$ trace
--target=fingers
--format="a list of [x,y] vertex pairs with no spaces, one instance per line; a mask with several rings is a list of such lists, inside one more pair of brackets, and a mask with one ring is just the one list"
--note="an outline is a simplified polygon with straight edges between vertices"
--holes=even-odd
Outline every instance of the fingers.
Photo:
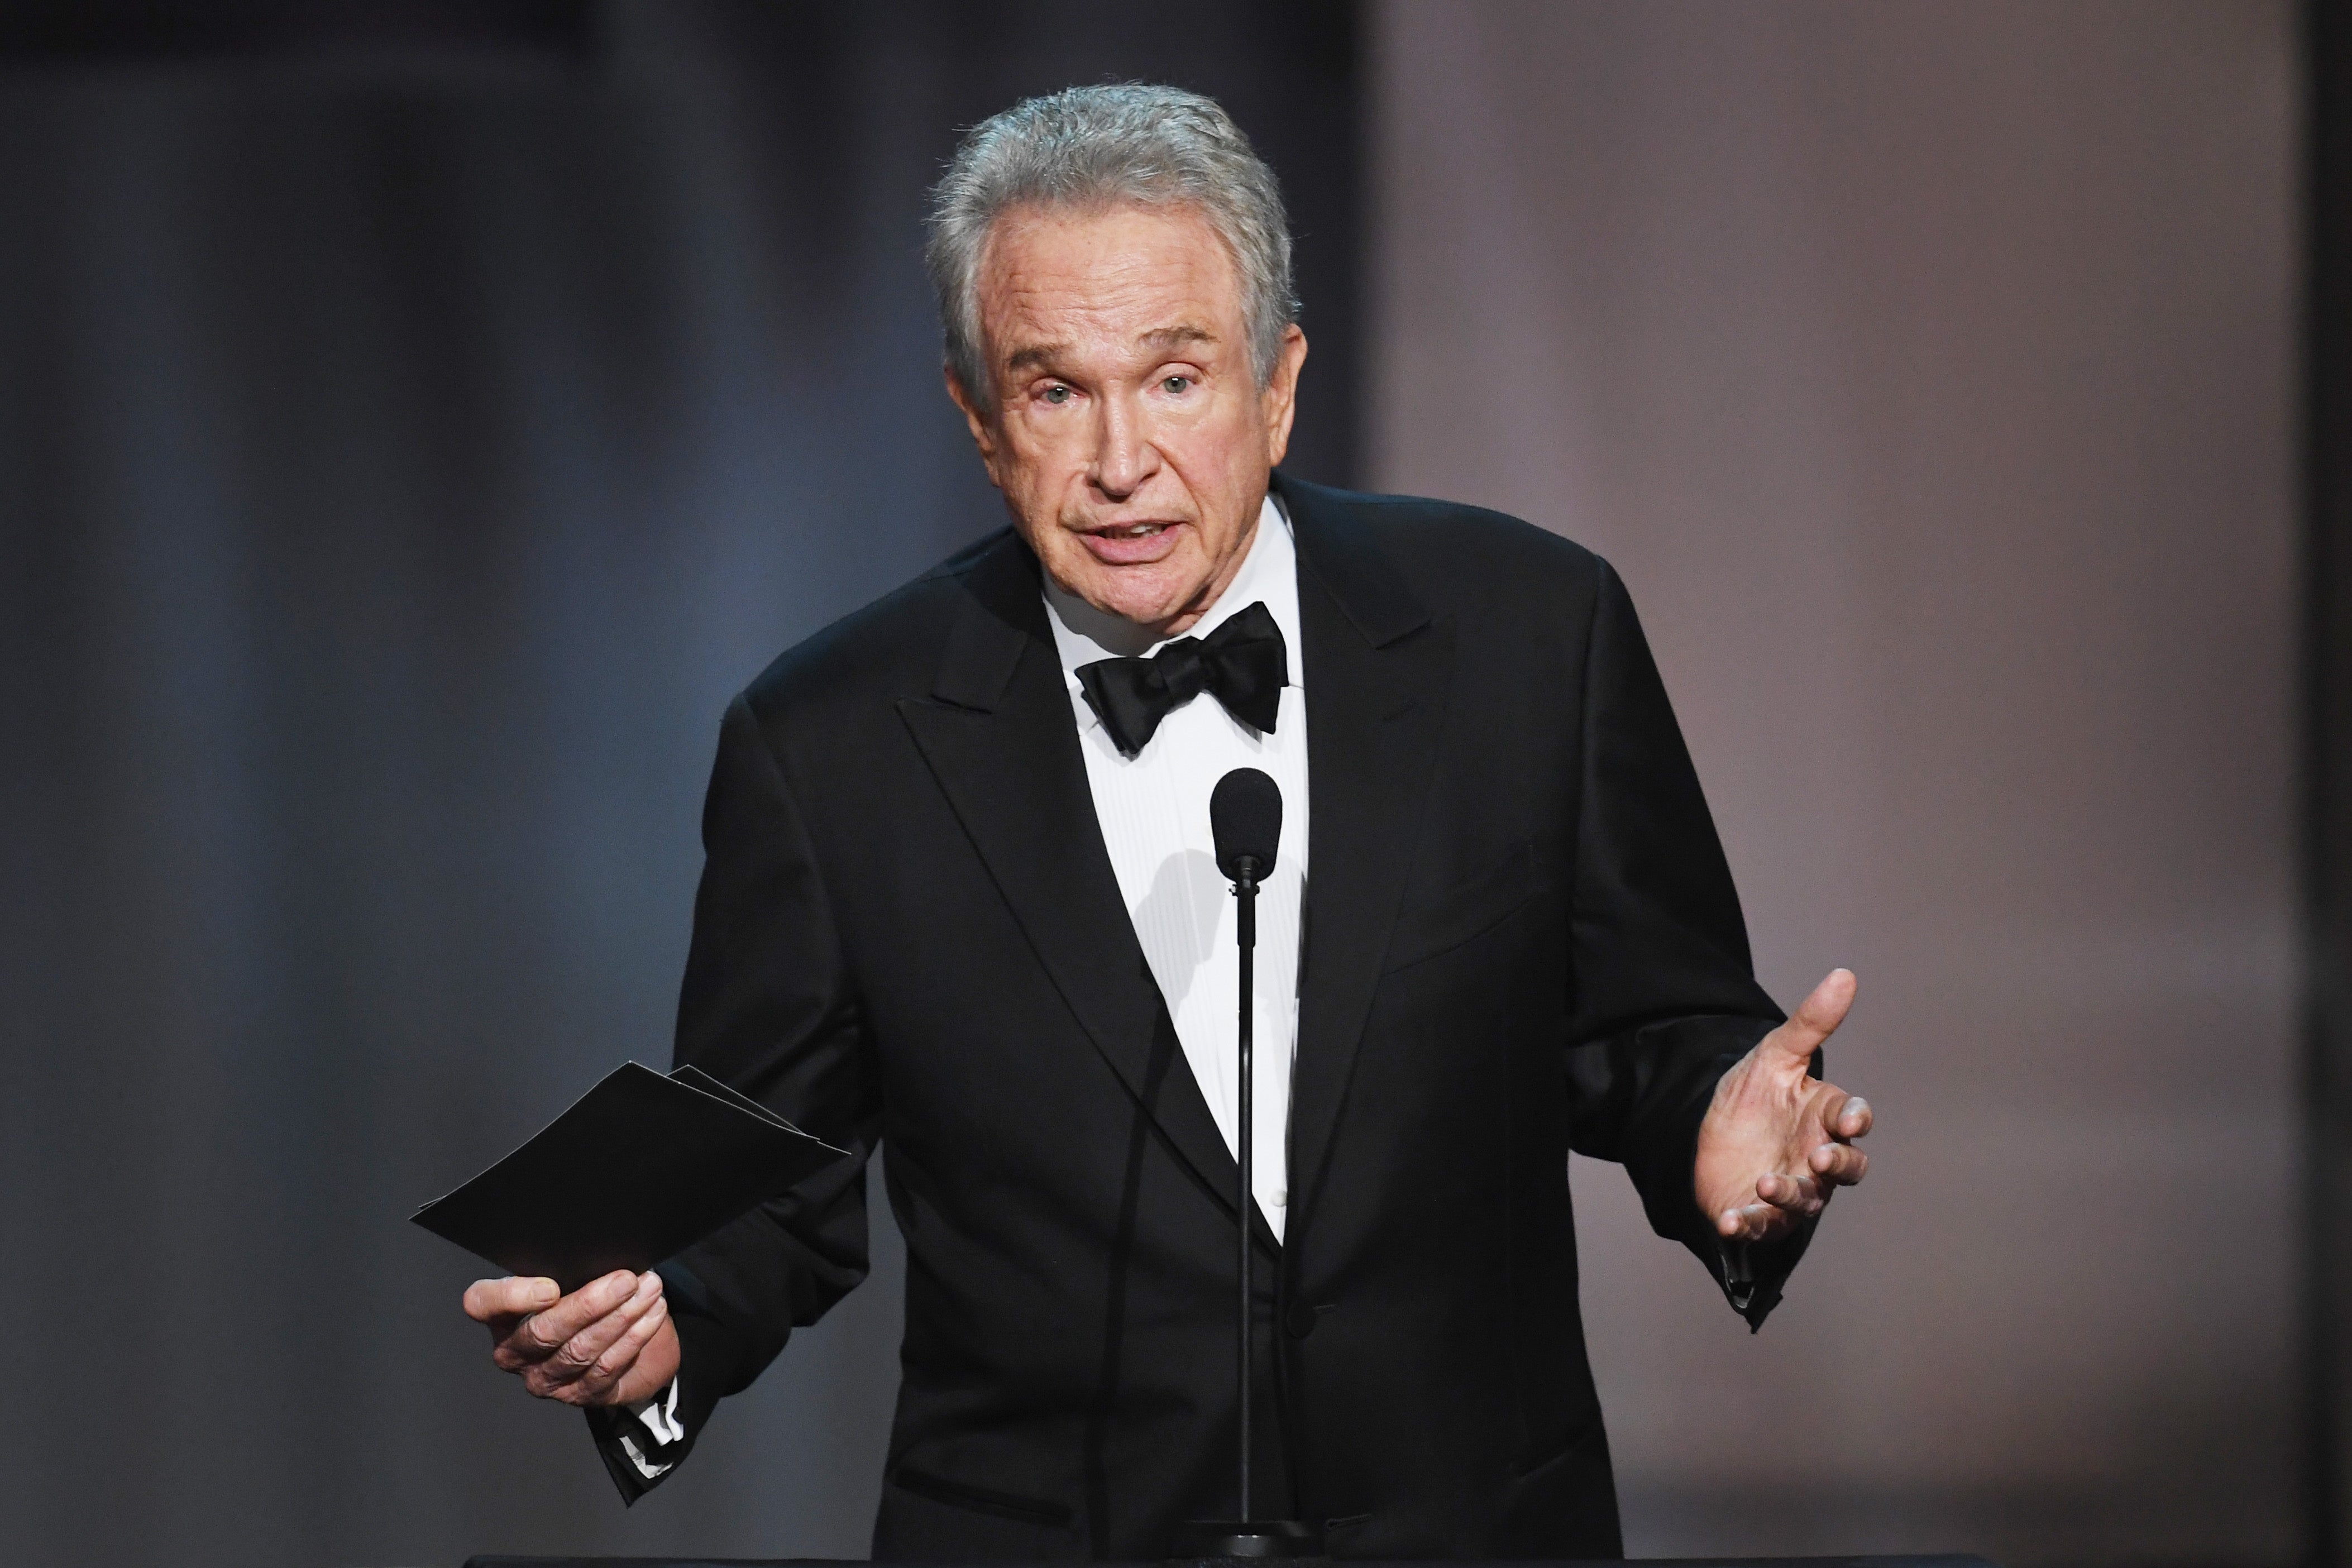
[[1796,1175],[1777,1173],[1764,1175],[1757,1183],[1758,1197],[1796,1217],[1811,1217],[1820,1213],[1827,1199],[1827,1184],[1810,1174]]
[[540,1397],[562,1397],[560,1392],[587,1377],[603,1359],[660,1300],[660,1278],[650,1272],[635,1279],[636,1288],[615,1308],[581,1328],[545,1356],[533,1361],[522,1373],[526,1389]]
[[1748,1241],[1765,1240],[1787,1232],[1801,1218],[1820,1212],[1818,1191],[1810,1181],[1769,1174],[1756,1184],[1759,1201],[1722,1211],[1717,1217],[1716,1229],[1726,1239]]
[[1809,1164],[1815,1176],[1827,1184],[1839,1186],[1857,1184],[1863,1178],[1868,1167],[1868,1157],[1863,1151],[1843,1144],[1834,1143],[1817,1146],[1809,1156]]
[[503,1370],[520,1374],[530,1394],[581,1406],[607,1403],[669,1320],[659,1275],[617,1270],[565,1297],[551,1279],[513,1278],[477,1281],[464,1295],[467,1314],[489,1326],[494,1339],[493,1362]]
[[[503,1371],[519,1372],[551,1357],[578,1334],[614,1311],[630,1304],[643,1288],[640,1277],[627,1270],[618,1270],[524,1318],[499,1340],[493,1350],[493,1360]],[[658,1289],[658,1275],[646,1275],[655,1284]]]
[[[1832,1184],[1847,1184],[1811,1174],[1796,1175],[1774,1173],[1760,1177],[1755,1185],[1759,1202],[1724,1210],[1716,1216],[1717,1232],[1727,1239],[1751,1241],[1766,1239],[1785,1233],[1801,1220],[1817,1216],[1825,1205]],[[1860,1152],[1830,1144],[1830,1151],[1861,1159]]]
[[1717,1232],[1727,1240],[1748,1241],[1766,1240],[1783,1233],[1793,1226],[1794,1221],[1787,1212],[1769,1203],[1758,1203],[1723,1211],[1716,1219]]
[[1833,1114],[1824,1118],[1824,1123],[1832,1136],[1842,1140],[1853,1140],[1867,1134],[1874,1121],[1873,1110],[1866,1100],[1858,1095],[1848,1095]]
[[1758,1202],[1721,1211],[1716,1217],[1716,1230],[1727,1239],[1759,1240],[1784,1232],[1799,1221],[1819,1215],[1835,1187],[1858,1184],[1867,1172],[1868,1157],[1861,1151],[1838,1142],[1817,1146],[1809,1156],[1810,1173],[1799,1175],[1775,1173],[1759,1177],[1755,1186]]
[[1840,968],[1832,970],[1794,1010],[1788,1021],[1766,1036],[1766,1043],[1787,1057],[1806,1062],[1843,1021],[1855,997],[1858,983],[1852,971]]
[[522,1385],[541,1399],[555,1399],[577,1405],[600,1403],[605,1392],[619,1382],[670,1315],[670,1305],[661,1299],[661,1278],[646,1273],[654,1284],[567,1340],[560,1350],[522,1374]]
[[474,1321],[488,1323],[503,1318],[518,1318],[556,1304],[562,1294],[552,1279],[510,1278],[478,1280],[465,1291],[462,1308]]
[[628,1375],[649,1343],[669,1320],[667,1300],[656,1297],[611,1345],[578,1378],[550,1390],[548,1396],[567,1404],[586,1405],[608,1403]]

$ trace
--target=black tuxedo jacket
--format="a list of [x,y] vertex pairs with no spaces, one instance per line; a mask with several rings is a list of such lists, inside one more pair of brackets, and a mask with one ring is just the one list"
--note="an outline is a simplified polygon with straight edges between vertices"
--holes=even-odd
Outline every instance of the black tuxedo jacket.
[[[1259,1235],[1257,1510],[1327,1523],[1337,1556],[1606,1557],[1620,1550],[1610,1462],[1580,1327],[1569,1151],[1623,1162],[1656,1229],[1718,1266],[1718,1247],[1692,1193],[1696,1129],[1717,1079],[1781,1016],[1754,982],[1738,901],[1700,789],[1626,594],[1605,562],[1529,524],[1454,504],[1349,494],[1278,478],[1297,544],[1313,827],[1290,1133],[1287,1244]],[[908,1252],[903,1375],[874,1547],[878,1557],[1157,1557],[1173,1523],[1234,1513],[1234,1170],[1131,929],[1099,831],[1032,554],[1003,532],[781,657],[728,710],[703,824],[707,849],[676,1051],[861,1158],[886,1146],[886,1188]],[[682,1345],[681,1410],[689,1434],[865,1274],[867,1190],[862,1158],[729,1227],[665,1267]],[[1759,1318],[1777,1291],[1734,1299]]]

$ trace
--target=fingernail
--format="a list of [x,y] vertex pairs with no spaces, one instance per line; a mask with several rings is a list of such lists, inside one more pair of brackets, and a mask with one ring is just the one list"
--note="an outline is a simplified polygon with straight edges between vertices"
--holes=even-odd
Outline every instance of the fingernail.
[[534,1305],[541,1307],[551,1306],[561,1299],[561,1290],[553,1280],[542,1279],[532,1281],[530,1300]]

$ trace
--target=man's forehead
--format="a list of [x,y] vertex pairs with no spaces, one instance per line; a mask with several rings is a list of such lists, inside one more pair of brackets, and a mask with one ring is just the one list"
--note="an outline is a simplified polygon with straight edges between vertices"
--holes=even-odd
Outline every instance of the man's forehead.
[[1223,340],[1206,325],[1186,320],[1138,331],[1122,343],[1115,337],[1089,342],[1057,339],[1041,342],[1024,338],[1015,325],[1005,349],[1005,363],[1011,369],[1039,368],[1067,362],[1088,352],[1124,347],[1138,354],[1165,353],[1188,346],[1215,346]]
[[1240,277],[1223,243],[1202,219],[1189,214],[1120,208],[1091,216],[1010,215],[990,237],[977,283],[984,315],[1049,320],[1106,318],[1102,324],[1129,336],[1139,318],[1151,329],[1215,316],[1236,295]]
[[1197,267],[1157,265],[1148,258],[1143,266],[1058,268],[994,268],[980,282],[982,312],[1008,325],[1043,328],[1053,337],[1108,335],[1139,341],[1148,332],[1170,332],[1188,325],[1205,331],[1218,316],[1239,307],[1232,278]]

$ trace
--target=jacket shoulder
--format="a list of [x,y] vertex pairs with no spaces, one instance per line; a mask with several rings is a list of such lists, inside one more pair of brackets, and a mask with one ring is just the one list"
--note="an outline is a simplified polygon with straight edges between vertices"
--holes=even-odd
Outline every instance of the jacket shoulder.
[[1564,602],[1589,601],[1612,569],[1598,554],[1565,536],[1496,510],[1430,498],[1344,490],[1285,479],[1282,493],[1295,505],[1359,533],[1389,561],[1415,592],[1438,602],[1432,607],[1474,607],[1535,597],[1556,609]]

